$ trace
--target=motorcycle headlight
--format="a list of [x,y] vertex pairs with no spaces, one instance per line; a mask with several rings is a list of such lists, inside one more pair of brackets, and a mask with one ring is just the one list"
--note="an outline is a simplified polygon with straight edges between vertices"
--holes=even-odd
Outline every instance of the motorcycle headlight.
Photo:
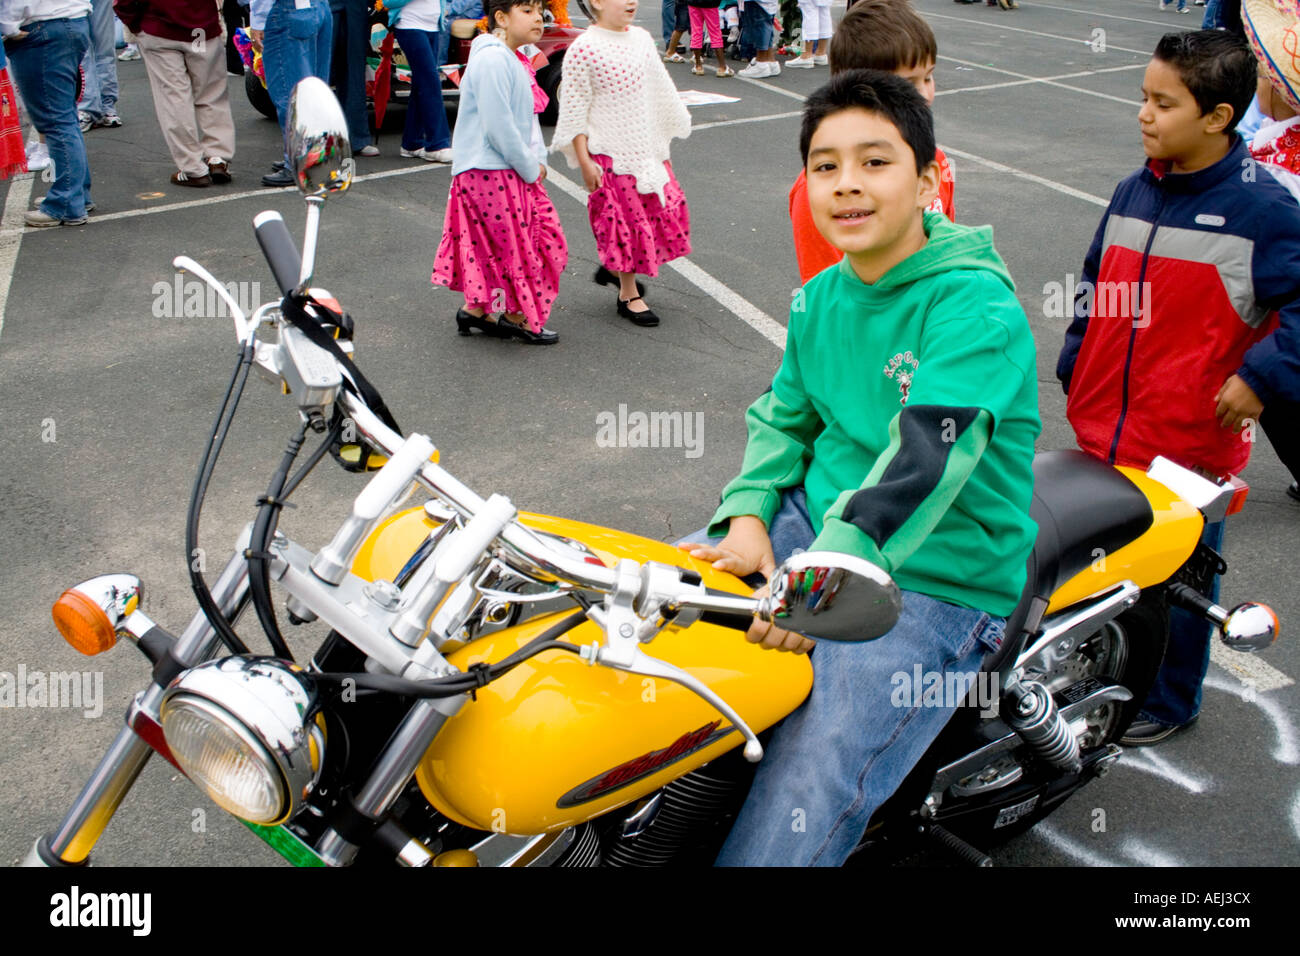
[[186,775],[218,805],[246,821],[274,826],[294,816],[317,779],[324,757],[325,733],[314,684],[304,670],[276,658],[242,656],[207,662],[180,675],[166,691],[160,710],[160,720],[169,749]]

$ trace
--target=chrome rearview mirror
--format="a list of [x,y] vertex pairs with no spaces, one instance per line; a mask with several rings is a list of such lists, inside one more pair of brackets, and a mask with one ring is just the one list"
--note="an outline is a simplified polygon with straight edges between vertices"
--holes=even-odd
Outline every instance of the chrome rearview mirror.
[[289,159],[293,166],[298,187],[305,197],[322,199],[331,192],[344,192],[352,182],[355,166],[344,113],[337,99],[326,83],[318,77],[310,76],[300,81],[292,92],[286,132]]
[[860,558],[837,552],[805,552],[793,556],[778,568],[770,583],[771,594],[762,600],[759,616],[783,628],[817,639],[848,641],[864,641],[880,637],[893,628],[902,610],[901,591],[884,570]]

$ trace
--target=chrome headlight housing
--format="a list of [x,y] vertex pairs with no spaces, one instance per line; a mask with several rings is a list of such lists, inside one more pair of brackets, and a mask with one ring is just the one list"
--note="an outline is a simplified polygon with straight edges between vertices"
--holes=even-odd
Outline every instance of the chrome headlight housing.
[[168,747],[183,772],[218,805],[247,822],[275,826],[294,816],[315,784],[324,761],[325,735],[317,690],[310,676],[298,666],[279,659],[245,655],[207,662],[180,674],[164,694],[159,718]]

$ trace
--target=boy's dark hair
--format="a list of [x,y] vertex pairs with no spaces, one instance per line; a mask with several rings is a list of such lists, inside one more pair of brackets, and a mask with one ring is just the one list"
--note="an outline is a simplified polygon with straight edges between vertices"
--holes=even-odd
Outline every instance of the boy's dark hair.
[[908,0],[858,0],[848,11],[833,34],[829,47],[829,62],[832,75],[848,69],[873,69],[889,72],[935,62],[937,58],[937,43],[932,29],[913,9]]
[[508,16],[511,9],[516,6],[527,6],[536,5],[544,7],[544,0],[485,0],[485,11],[488,22],[489,31],[497,27],[495,13],[499,11]]
[[1257,83],[1257,67],[1253,54],[1244,39],[1222,30],[1202,30],[1189,32],[1165,34],[1160,40],[1152,56],[1173,67],[1195,100],[1202,116],[1209,114],[1219,103],[1227,103],[1234,113],[1224,132],[1231,135],[1254,96]]
[[931,111],[923,98],[910,83],[891,73],[878,70],[854,69],[835,74],[828,83],[817,90],[807,99],[803,113],[799,144],[803,163],[806,168],[811,141],[817,129],[828,116],[846,109],[859,108],[881,115],[897,128],[901,137],[913,152],[918,174],[935,159],[936,144]]

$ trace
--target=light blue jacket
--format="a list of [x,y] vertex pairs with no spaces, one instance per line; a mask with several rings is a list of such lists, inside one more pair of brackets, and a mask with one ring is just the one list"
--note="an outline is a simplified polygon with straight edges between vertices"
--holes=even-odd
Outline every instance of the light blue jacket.
[[453,135],[453,176],[470,169],[512,169],[529,184],[538,180],[546,154],[544,145],[534,148],[534,143],[541,144],[540,127],[536,116],[530,78],[524,65],[502,40],[489,33],[474,39],[460,89],[460,103]]

